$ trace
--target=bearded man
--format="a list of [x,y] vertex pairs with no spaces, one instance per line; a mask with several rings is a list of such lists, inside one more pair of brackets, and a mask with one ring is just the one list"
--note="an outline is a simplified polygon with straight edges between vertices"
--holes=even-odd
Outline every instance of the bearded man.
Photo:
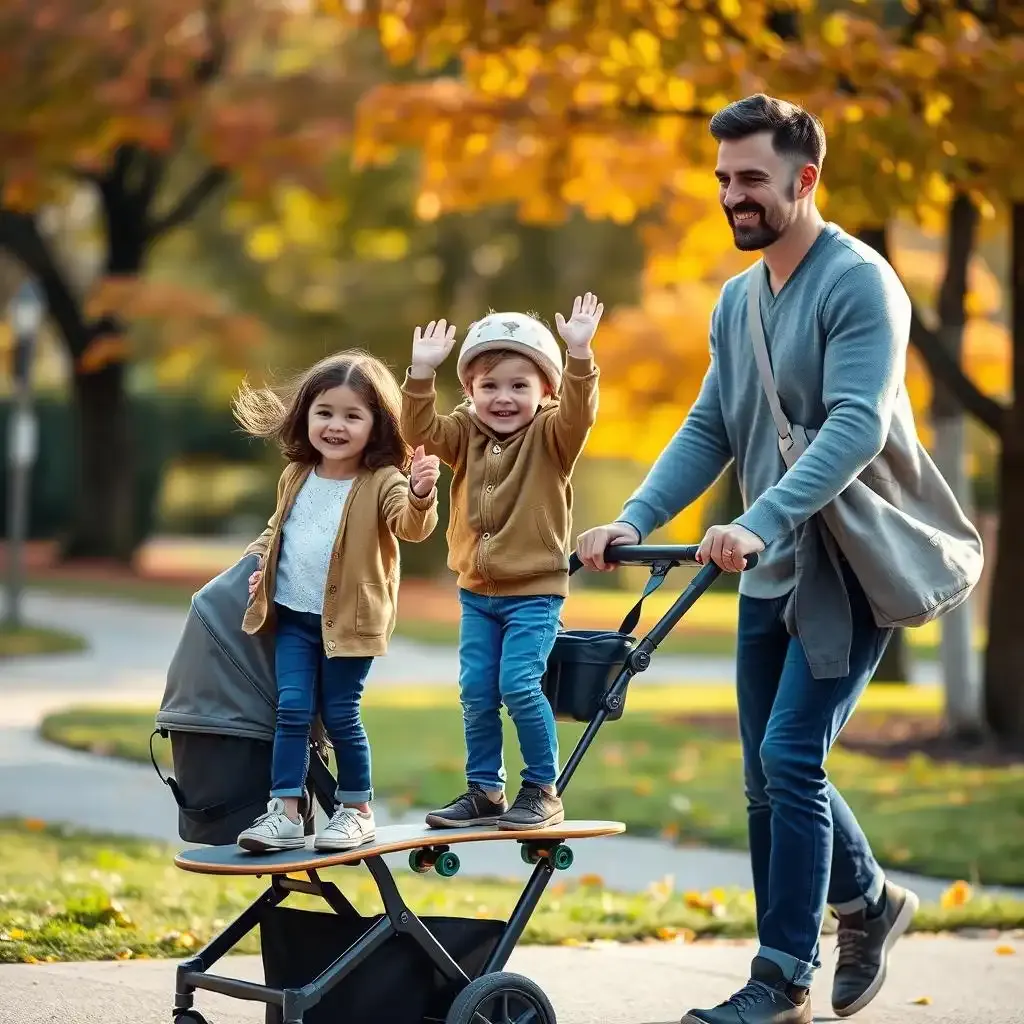
[[[841,614],[833,615],[812,591],[801,591],[797,536],[802,526],[847,488],[879,455],[892,432],[918,443],[904,381],[911,301],[891,266],[878,253],[821,216],[815,201],[826,145],[821,121],[791,103],[758,94],[728,105],[710,120],[710,132],[719,145],[716,170],[722,206],[739,250],[761,252],[763,259],[725,284],[710,324],[710,361],[696,403],[616,522],[583,532],[576,547],[584,565],[603,571],[608,544],[635,544],[690,505],[734,462],[746,511],[733,522],[708,529],[697,560],[737,573],[755,552],[759,563],[741,577],[738,617],[737,691],[759,943],[747,985],[716,1007],[688,1011],[683,1024],[810,1024],[809,988],[817,967],[822,916],[829,904],[839,917],[838,954],[831,1005],[838,1016],[850,1016],[866,1006],[882,987],[890,948],[909,926],[918,905],[918,896],[886,879],[852,811],[827,778],[824,761],[880,661],[892,629],[877,627],[864,590],[845,559],[836,559]],[[756,316],[762,325],[778,394],[790,420],[817,432],[788,469],[779,426],[765,392],[752,335]]]

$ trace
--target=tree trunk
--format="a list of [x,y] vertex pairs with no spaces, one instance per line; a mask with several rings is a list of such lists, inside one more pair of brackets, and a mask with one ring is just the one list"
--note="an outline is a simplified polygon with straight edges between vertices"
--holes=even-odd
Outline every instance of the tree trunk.
[[1024,622],[1022,616],[1021,584],[1024,579],[1024,547],[1016,528],[1024,519],[1024,202],[1013,203],[1011,214],[1010,288],[1014,405],[1006,419],[999,471],[999,528],[990,600],[988,645],[985,660],[985,709],[988,725],[997,737],[1024,746]]
[[124,383],[127,367],[122,363],[112,363],[93,373],[75,372],[73,382],[78,457],[77,462],[76,496],[71,531],[63,547],[64,558],[107,557],[129,563],[136,544],[133,455],[129,425],[129,405]]
[[[963,739],[979,739],[985,731],[980,674],[973,643],[974,604],[969,600],[942,618],[940,625],[940,658],[945,696],[945,714],[947,730]],[[946,270],[938,298],[939,327],[938,340],[959,367],[962,362],[963,333],[967,320],[966,300],[970,259],[975,246],[978,213],[973,201],[966,192],[958,192],[951,206],[947,234]],[[966,461],[966,420],[961,403],[940,380],[935,380],[932,402],[932,414],[935,433],[934,458],[936,465],[961,505],[970,514],[971,490]]]
[[[945,723],[950,733],[964,739],[978,740],[985,731],[983,701],[979,666],[974,647],[974,601],[970,598],[940,620],[940,658],[945,696]],[[950,415],[935,416],[935,464],[966,511],[970,503],[970,484],[966,470],[965,431],[966,419],[961,411]]]
[[872,682],[889,683],[909,683],[912,669],[910,653],[906,641],[904,630],[896,628],[893,632],[892,637],[872,678]]

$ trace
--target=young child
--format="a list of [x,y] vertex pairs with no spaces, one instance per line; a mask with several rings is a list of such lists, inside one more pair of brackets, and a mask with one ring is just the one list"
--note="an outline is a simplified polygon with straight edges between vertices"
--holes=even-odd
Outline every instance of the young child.
[[[467,792],[425,818],[435,828],[497,823],[501,829],[526,830],[558,824],[565,816],[557,790],[558,752],[554,715],[540,687],[567,592],[572,489],[569,479],[597,415],[598,375],[590,345],[604,308],[590,292],[576,299],[568,323],[557,313],[556,326],[569,351],[563,373],[561,350],[550,331],[532,315],[496,312],[471,325],[458,357],[458,374],[468,400],[448,416],[435,413],[434,372],[454,346],[455,328],[443,320],[415,330],[411,364],[403,387],[402,430],[406,439],[438,457],[452,468],[448,566],[457,573],[460,604],[460,686],[467,751]],[[504,703],[514,723],[524,763],[522,786],[511,808],[506,800],[500,707]]]
[[238,836],[238,846],[254,852],[299,848],[305,843],[300,804],[305,792],[311,723],[318,708],[336,755],[338,808],[314,844],[317,850],[347,850],[374,840],[370,748],[360,715],[360,698],[373,657],[385,653],[395,623],[399,570],[399,541],[423,541],[437,525],[438,459],[417,449],[411,461],[399,429],[401,398],[397,382],[381,361],[356,350],[329,357],[312,366],[297,382],[286,405],[271,388],[254,390],[243,384],[234,402],[235,417],[251,435],[276,438],[288,462],[278,483],[276,508],[265,532],[245,550],[260,555],[259,567],[249,578],[250,601],[241,626],[248,635],[275,629],[278,704],[272,764],[272,784],[267,811]]

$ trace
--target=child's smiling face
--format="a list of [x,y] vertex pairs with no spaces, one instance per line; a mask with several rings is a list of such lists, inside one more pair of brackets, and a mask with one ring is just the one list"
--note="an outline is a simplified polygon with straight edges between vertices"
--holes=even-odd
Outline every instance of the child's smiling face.
[[528,424],[533,418],[550,390],[542,373],[530,359],[516,355],[505,355],[492,364],[484,354],[480,359],[481,364],[478,368],[471,363],[468,371],[471,376],[470,395],[477,415],[484,424],[497,434],[511,434]]
[[355,473],[361,464],[373,427],[373,414],[361,397],[346,384],[323,391],[313,399],[308,412],[308,434],[310,443],[321,456],[321,466],[326,475],[344,476]]

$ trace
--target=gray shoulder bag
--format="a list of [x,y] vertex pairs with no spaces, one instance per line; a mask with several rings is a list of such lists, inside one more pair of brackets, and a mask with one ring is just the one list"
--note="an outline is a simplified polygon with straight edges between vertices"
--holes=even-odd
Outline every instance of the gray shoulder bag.
[[[912,428],[908,430],[896,415],[883,451],[850,485],[814,517],[842,553],[866,593],[878,627],[914,627],[930,622],[965,602],[980,577],[984,561],[981,538]],[[775,384],[761,316],[760,293],[765,277],[763,262],[749,272],[747,293],[749,333],[760,378],[779,436],[779,449],[788,470],[813,441],[816,432],[791,423],[784,413]]]

